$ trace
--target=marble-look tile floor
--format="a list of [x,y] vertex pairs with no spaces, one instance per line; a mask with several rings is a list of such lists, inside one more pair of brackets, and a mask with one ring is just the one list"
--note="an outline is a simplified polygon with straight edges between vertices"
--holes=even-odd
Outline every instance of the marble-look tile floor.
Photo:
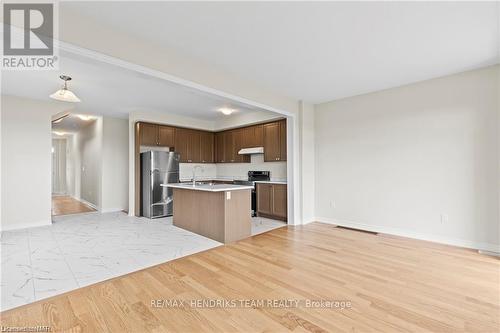
[[282,227],[287,225],[286,223],[278,220],[276,220],[260,217],[253,217],[252,220],[251,235],[255,235],[269,231],[277,228]]
[[[53,225],[41,227],[2,232],[0,261],[1,265],[0,278],[0,288],[1,294],[0,311],[26,304],[111,278],[115,277],[221,245],[221,243],[173,226],[171,218],[150,220],[144,218],[130,217],[123,213],[87,214],[55,217]],[[282,222],[261,218],[252,218],[252,234],[257,234],[283,226]]]

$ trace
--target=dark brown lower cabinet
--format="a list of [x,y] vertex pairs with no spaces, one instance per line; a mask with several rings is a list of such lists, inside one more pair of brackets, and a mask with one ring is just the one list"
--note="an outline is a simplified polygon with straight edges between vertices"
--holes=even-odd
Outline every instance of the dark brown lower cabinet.
[[258,216],[287,221],[287,185],[283,184],[261,183],[257,183],[256,193],[257,197],[257,212]]

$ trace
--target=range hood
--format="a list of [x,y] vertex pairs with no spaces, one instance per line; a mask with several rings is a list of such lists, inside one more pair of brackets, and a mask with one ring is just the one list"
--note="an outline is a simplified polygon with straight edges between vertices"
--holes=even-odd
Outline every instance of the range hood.
[[254,147],[252,148],[244,148],[239,150],[238,153],[238,154],[242,155],[259,154],[263,154],[264,152],[264,148],[262,147]]

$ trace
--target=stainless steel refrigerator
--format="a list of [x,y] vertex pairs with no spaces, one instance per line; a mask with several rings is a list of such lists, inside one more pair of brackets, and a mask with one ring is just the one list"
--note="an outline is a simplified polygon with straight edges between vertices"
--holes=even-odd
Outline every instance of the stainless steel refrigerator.
[[141,152],[141,182],[142,186],[141,197],[141,215],[150,218],[155,218],[169,216],[173,215],[173,190],[159,185],[166,183],[179,183],[179,165],[180,155],[174,152],[156,151]]

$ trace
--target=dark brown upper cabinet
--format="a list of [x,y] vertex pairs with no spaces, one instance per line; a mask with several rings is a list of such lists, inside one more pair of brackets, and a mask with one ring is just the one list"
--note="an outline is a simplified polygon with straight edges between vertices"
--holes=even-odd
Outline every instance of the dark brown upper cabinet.
[[227,164],[228,163],[233,163],[235,162],[234,151],[235,147],[234,146],[234,138],[233,131],[225,131],[223,135],[224,141],[224,158]]
[[180,162],[187,163],[189,159],[189,130],[184,129],[180,128],[176,128],[175,133],[175,152],[179,153],[180,155]]
[[174,137],[175,129],[172,127],[160,125],[145,123],[139,123],[140,145],[153,146],[160,146],[173,147],[175,143],[174,142]]
[[166,126],[159,125],[161,126],[158,126],[158,144],[159,146],[170,147],[174,147],[175,145],[175,128]]
[[225,139],[224,132],[219,132],[215,133],[215,155],[216,153],[215,162],[218,163],[226,163],[225,154]]
[[244,136],[244,131],[243,127],[242,129],[236,129],[232,131],[233,133],[233,158],[234,162],[241,163],[249,163],[250,161],[250,155],[241,155],[237,153],[243,148]]
[[263,125],[264,139],[264,162],[279,161],[286,161],[287,156],[286,147],[286,120],[282,120],[276,122],[265,124]]
[[[202,163],[202,146],[201,142],[202,138],[202,133],[206,133],[203,131],[188,129],[176,128],[175,141],[175,151],[180,154],[180,162],[187,163]],[[208,132],[209,135],[213,134]]]
[[202,131],[201,133],[200,131],[200,157],[201,163],[214,163],[215,161],[215,145],[214,140],[215,136],[214,133]]
[[242,133],[242,137],[241,148],[245,148],[262,147],[263,145],[263,125],[252,125],[254,126],[245,127],[241,129]]
[[145,145],[152,146],[157,145],[158,141],[158,125],[144,123],[140,123],[139,126],[140,139],[140,143],[141,145]]

